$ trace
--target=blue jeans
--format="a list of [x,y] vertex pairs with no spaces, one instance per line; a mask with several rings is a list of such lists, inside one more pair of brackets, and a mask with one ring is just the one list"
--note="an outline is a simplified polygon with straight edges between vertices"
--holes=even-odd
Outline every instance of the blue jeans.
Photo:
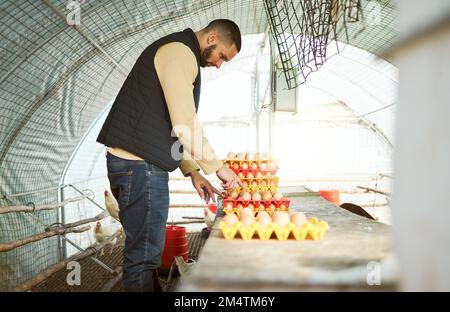
[[118,202],[120,210],[119,217],[126,236],[124,249],[123,280],[125,291],[155,291],[155,275],[160,264],[165,240],[165,234],[169,203],[168,172],[143,160],[126,160],[107,153],[106,157],[108,174],[111,190]]

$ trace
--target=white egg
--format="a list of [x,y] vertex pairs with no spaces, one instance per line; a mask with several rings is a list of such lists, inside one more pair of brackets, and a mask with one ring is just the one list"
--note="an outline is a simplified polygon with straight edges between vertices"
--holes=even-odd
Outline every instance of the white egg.
[[257,163],[251,163],[251,168],[254,170],[256,170],[258,167]]
[[267,169],[267,163],[263,162],[260,164],[260,168],[263,172],[264,171]]
[[254,179],[254,176],[252,172],[248,172],[247,177],[249,179]]
[[268,208],[268,211],[272,213],[275,212],[276,208],[274,204],[270,204]]
[[270,224],[272,223],[272,221],[271,217],[267,214],[268,215],[262,215],[261,217],[257,218],[257,222],[261,225],[261,227],[265,228],[266,227]]
[[243,207],[244,208],[242,204],[238,204],[236,205],[236,209],[238,212],[242,211]]
[[247,188],[248,186],[248,182],[246,181],[242,181],[242,184],[244,188]]
[[239,172],[238,175],[239,179],[244,179],[245,177],[245,175],[241,172]]
[[255,178],[259,179],[263,178],[263,176],[262,172],[258,171],[255,176]]
[[247,163],[243,163],[242,165],[242,169],[247,170],[248,168],[248,164]]
[[226,212],[231,212],[233,209],[233,204],[229,202],[229,203],[226,204],[225,209]]
[[238,198],[239,195],[237,191],[236,192],[235,190],[231,192],[230,197],[234,199]]

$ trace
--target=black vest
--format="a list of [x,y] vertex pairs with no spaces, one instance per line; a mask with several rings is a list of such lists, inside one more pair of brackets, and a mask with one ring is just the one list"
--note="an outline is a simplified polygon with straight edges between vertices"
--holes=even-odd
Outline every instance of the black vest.
[[[193,95],[196,111],[198,110],[201,84],[200,63],[200,47],[194,32],[189,28],[181,32],[173,33],[158,40],[146,48],[139,57],[126,79],[115,100],[97,139],[98,142],[110,147],[119,147],[142,158],[146,161],[168,171],[174,171],[179,165],[182,147],[175,135],[172,136],[172,126],[165,98],[154,65],[154,57],[159,47],[170,42],[181,42],[192,50],[197,59],[198,73],[194,83]],[[172,150],[177,152],[172,156]]]

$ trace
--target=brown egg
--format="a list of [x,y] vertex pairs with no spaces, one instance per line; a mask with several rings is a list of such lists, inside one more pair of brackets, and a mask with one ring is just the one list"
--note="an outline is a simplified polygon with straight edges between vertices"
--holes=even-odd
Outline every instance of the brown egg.
[[256,181],[252,181],[251,185],[253,188],[257,188],[258,187],[258,183]]
[[262,196],[262,200],[267,201],[272,199],[272,194],[270,192],[266,191],[267,192],[263,192]]
[[242,181],[242,184],[244,188],[248,187],[248,182],[246,181]]
[[225,207],[225,211],[230,212],[233,210],[233,204],[229,202],[230,203],[227,203]]
[[307,219],[305,215],[301,212],[296,212],[290,216],[292,223],[294,223],[295,226],[300,227],[307,222]]
[[242,197],[242,198],[244,201],[248,201],[251,200],[251,194],[248,192],[243,192]]
[[261,225],[261,227],[265,228],[266,227],[270,224],[272,223],[272,221],[271,217],[267,214],[265,215],[261,215],[261,217],[257,218],[257,222]]
[[282,199],[283,195],[281,193],[277,192],[273,194],[274,201],[275,200],[277,200],[278,201]]
[[252,208],[250,207],[246,207],[242,209],[240,213],[240,217],[241,219],[246,216],[254,216],[254,213]]
[[258,192],[254,192],[252,195],[252,200],[256,201],[260,201],[261,199],[261,194]]
[[289,215],[285,212],[277,211],[273,214],[272,218],[273,222],[277,224],[278,226],[283,227],[288,226],[291,221]]
[[271,212],[273,212],[277,209],[276,208],[274,204],[270,204],[268,209],[270,213]]
[[234,199],[236,199],[238,196],[239,195],[237,191],[233,190],[230,194],[230,197]]
[[233,226],[238,220],[238,218],[235,213],[231,213],[229,214],[228,214],[223,217],[223,221],[229,226]]
[[240,222],[245,226],[250,226],[255,223],[255,219],[254,216],[246,215],[242,216],[241,215]]
[[228,153],[226,158],[230,160],[234,160],[236,156],[234,152],[230,152]]

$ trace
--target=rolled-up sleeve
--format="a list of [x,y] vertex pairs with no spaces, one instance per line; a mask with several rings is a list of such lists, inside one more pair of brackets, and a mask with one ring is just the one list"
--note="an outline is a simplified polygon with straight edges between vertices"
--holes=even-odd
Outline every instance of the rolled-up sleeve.
[[155,67],[166,101],[174,133],[176,134],[185,151],[189,154],[190,158],[184,157],[181,165],[185,168],[193,166],[192,161],[194,160],[206,175],[210,174],[218,170],[222,166],[222,162],[218,158],[209,143],[205,135],[202,127],[196,115],[193,93],[193,84],[197,75],[197,64],[196,59],[192,51],[185,45],[178,42],[167,44],[159,48],[155,56]]

